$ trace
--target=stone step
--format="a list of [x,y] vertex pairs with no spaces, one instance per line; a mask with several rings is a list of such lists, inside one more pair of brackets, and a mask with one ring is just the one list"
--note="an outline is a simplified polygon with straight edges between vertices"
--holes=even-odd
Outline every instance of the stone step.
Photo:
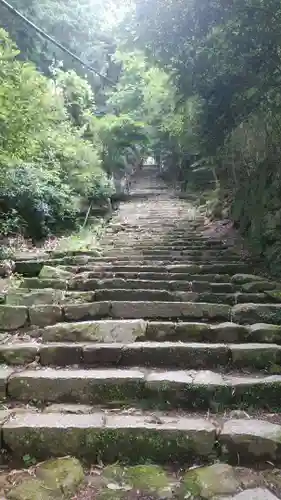
[[104,264],[97,266],[93,264],[92,269],[93,272],[111,272],[115,273],[126,272],[141,273],[148,272],[169,273],[173,274],[177,273],[196,274],[210,274],[214,273],[217,274],[224,273],[234,274],[246,272],[249,266],[241,262],[237,263],[225,263],[203,264],[176,264],[158,266],[154,265],[145,265],[135,266],[127,265],[121,266]]
[[[23,306],[19,306],[15,307],[11,306],[0,305],[0,314],[5,314],[6,319],[1,326],[4,330],[8,317],[12,320],[13,315],[18,314],[22,322],[23,315],[25,321],[21,326],[25,325],[29,316],[31,325],[40,325],[40,315],[45,307],[45,315],[49,314],[51,319],[53,316],[53,310],[48,308],[58,307],[59,317],[45,324],[53,324],[60,320],[62,314],[66,321],[80,321],[110,317],[116,319],[179,319],[220,320],[229,320],[232,313],[232,308],[227,304],[192,302],[168,301],[97,301],[92,303],[72,304],[67,304],[62,307],[49,305],[47,306],[34,306],[34,308],[27,308]],[[35,315],[39,316],[35,322],[34,319]]]
[[268,296],[264,293],[215,293],[209,292],[201,293],[197,293],[193,291],[170,291],[155,289],[157,290],[150,289],[150,290],[138,288],[139,289],[97,289],[93,298],[92,301],[129,301],[141,301],[192,302],[203,302],[217,304],[225,304],[234,305],[240,303],[268,303],[272,302]]
[[[124,241],[123,243],[116,241],[112,242],[111,240],[110,245],[102,247],[102,253],[108,250],[125,251],[131,251],[135,249],[138,251],[143,252],[151,253],[151,251],[156,251],[169,253],[172,252],[182,252],[186,255],[195,256],[214,256],[231,254],[236,255],[234,254],[238,253],[231,249],[208,249],[203,250],[189,249],[184,245],[181,244],[177,245],[171,245],[164,242],[151,243],[144,244],[140,242],[134,242],[132,243]],[[93,256],[97,257],[96,252],[94,256],[90,252],[85,252],[85,256],[86,255]],[[64,254],[60,254],[60,259],[66,256],[65,252]]]
[[[156,419],[151,416],[133,416],[120,414],[110,414],[104,410],[90,414],[34,413],[17,414],[2,424],[2,449],[8,449],[12,456],[17,457],[29,455],[38,459],[50,457],[70,455],[88,460],[92,464],[102,461],[106,463],[114,463],[120,460],[134,463],[146,461],[151,461],[161,463],[175,462],[190,463],[196,459],[206,459],[213,455],[216,438],[216,427],[205,418],[180,417],[162,415]],[[268,445],[267,449],[269,454],[274,451]],[[275,444],[274,433],[270,441]]]
[[[167,319],[178,318],[185,319],[204,319],[215,320],[222,319],[229,320],[231,313],[231,308],[227,305],[221,304],[186,302],[162,302],[158,301],[150,302],[133,301],[129,302],[125,301],[112,301],[110,315],[114,318],[130,319],[141,318],[158,319],[156,318]],[[65,313],[67,318],[67,308],[65,308]],[[79,308],[79,304],[78,306],[72,306]]]
[[22,366],[37,362],[43,366],[65,366],[105,368],[109,367],[118,368],[130,367],[173,368],[185,370],[198,369],[214,369],[219,368],[224,371],[228,371],[240,369],[265,370],[271,374],[281,374],[281,346],[276,344],[249,343],[235,344],[196,343],[166,342],[107,343],[64,342],[44,343],[27,342],[23,343],[7,343],[0,346],[0,357],[1,363],[10,366]]
[[[189,414],[165,413],[141,414],[137,411],[131,415],[123,411],[109,412],[104,408],[84,414],[84,406],[75,413],[59,412],[59,405],[53,405],[54,411],[47,413],[16,413],[10,418],[8,411],[6,419],[2,418],[2,450],[8,450],[12,457],[21,457],[27,454],[37,459],[44,459],[49,457],[69,455],[82,458],[91,463],[101,461],[105,463],[141,463],[145,462],[189,464],[193,465],[194,461],[221,460],[222,449],[224,461],[232,461],[239,456],[239,465],[263,465],[268,462],[280,463],[280,440],[281,426],[262,419],[252,418],[229,419],[223,418],[221,423],[209,419],[202,413],[195,416]],[[248,489],[232,498],[239,500],[278,500],[267,489]],[[239,486],[233,476],[230,482],[221,481],[225,486],[224,492],[235,491]],[[225,479],[225,474],[230,471],[225,464],[221,479]],[[246,484],[248,484],[249,473],[246,473]],[[234,481],[234,490],[230,488]],[[210,473],[205,479],[209,481]],[[251,481],[250,486],[256,484]],[[250,474],[251,478],[257,476]],[[210,471],[214,476],[214,470]]]
[[120,278],[115,278],[111,279],[106,279],[102,280],[94,279],[91,280],[93,289],[117,289],[117,288],[125,290],[157,290],[180,291],[206,292],[223,293],[234,293],[236,289],[235,285],[231,283],[210,283],[206,281],[184,281],[177,280],[173,281],[141,280],[137,279],[127,280]]
[[64,259],[31,259],[29,260],[21,260],[23,261],[17,260],[15,263],[15,272],[24,276],[38,276],[44,265],[53,266],[58,266],[64,263]]
[[226,374],[205,370],[176,370],[172,371],[150,370],[142,370],[138,368],[122,369],[118,368],[106,369],[88,369],[42,368],[11,373],[2,382],[6,391],[6,397],[12,401],[50,403],[113,404],[133,404],[141,407],[144,403],[147,408],[162,408],[211,409],[219,412],[229,408],[249,409],[247,408],[266,409],[272,411],[279,411],[279,402],[281,395],[281,375],[265,375],[253,373],[246,375]]
[[153,263],[155,265],[166,265],[170,263],[187,264],[202,264],[206,263],[214,265],[217,263],[223,263],[230,264],[234,263],[239,264],[243,260],[237,256],[220,256],[209,258],[197,256],[192,257],[180,255],[166,254],[168,255],[159,254],[143,255],[140,253],[132,252],[127,255],[117,251],[116,254],[106,255],[98,258],[94,261],[88,261],[93,264],[102,263],[113,263],[116,265],[125,265],[129,262],[133,265],[143,265]]
[[[127,238],[127,234],[125,231],[122,235],[124,241],[122,242],[116,236],[113,240],[112,237],[102,240],[102,248],[114,249],[117,246],[126,249],[130,249],[130,245],[134,242],[136,243],[138,248],[148,252],[152,250],[158,251],[169,250],[187,251],[194,252],[198,251],[194,247],[194,245],[205,246],[205,250],[201,251],[212,252],[220,252],[233,251],[231,247],[227,247],[222,241],[220,245],[215,241],[215,248],[211,248],[210,240],[206,240],[200,239],[196,241],[189,240],[176,240],[172,243],[163,239],[154,239],[152,234],[150,239],[146,238],[134,239]],[[55,253],[51,254],[56,257],[63,257],[63,253]],[[85,252],[85,254],[95,256],[96,252]],[[72,255],[79,255],[79,253],[72,253]]]
[[241,325],[229,322],[223,323],[206,323],[179,321],[181,322],[163,321],[144,321],[143,319],[127,320],[119,319],[117,320],[108,319],[104,320],[84,321],[79,322],[59,323],[46,327],[42,330],[36,331],[34,336],[42,337],[43,342],[80,342],[119,343],[130,343],[147,340],[155,342],[162,342],[167,341],[215,343],[272,343],[281,344],[281,326],[279,325],[261,323],[250,325]]
[[[167,268],[171,266],[193,266],[191,270],[197,271],[200,269],[194,266],[202,266],[202,262],[186,261],[186,259],[180,261],[176,260],[162,261],[148,261],[141,260],[135,261],[130,259],[126,260],[115,260],[111,258],[106,261],[97,261],[93,263],[88,263],[80,265],[70,265],[62,266],[63,269],[73,274],[96,272],[98,270],[102,270],[105,268],[107,273],[109,268],[122,268],[123,270],[128,267],[133,269],[144,268],[150,273],[152,269],[156,270],[163,269],[159,272],[164,272],[164,268],[169,272]],[[244,287],[244,291],[253,292],[251,291],[257,292],[262,290],[252,289],[248,285]],[[208,260],[208,265],[214,265],[217,271],[217,263],[222,264],[218,260],[212,263]],[[223,266],[233,265],[233,262],[223,262]],[[275,287],[271,286],[271,290]],[[255,288],[260,288],[260,285]]]
[[52,279],[48,280],[36,278],[25,278],[20,284],[20,289],[24,288],[31,289],[44,289],[52,288],[60,290],[93,290],[97,288],[102,288],[111,283],[114,287],[119,286],[123,288],[123,284],[128,284],[134,288],[138,288],[142,282],[148,283],[147,287],[152,288],[149,283],[153,283],[153,288],[157,289],[165,286],[165,283],[171,283],[172,289],[186,290],[186,285],[190,291],[191,283],[194,291],[222,291],[227,289],[219,286],[230,285],[230,275],[222,274],[211,274],[197,275],[181,273],[172,274],[166,273],[103,273],[105,277],[101,277],[101,272],[92,273],[76,277],[67,281],[59,279]]
[[[142,272],[130,272],[126,271],[120,272],[106,271],[98,271],[79,274],[69,281],[70,289],[75,289],[75,284],[88,281],[92,279],[97,279],[102,280],[107,279],[122,278],[126,280],[129,279],[151,280],[160,281],[173,281],[177,280],[190,282],[191,281],[204,281],[208,282],[210,280],[216,282],[223,282],[230,281],[230,274],[218,274],[212,273],[201,274],[185,273],[175,272],[177,273],[167,272],[150,271]],[[31,281],[24,280],[23,284],[32,283]],[[38,282],[33,281],[33,283],[37,283],[41,280],[36,281]]]
[[[215,251],[215,250],[220,252],[229,250],[230,248],[223,243],[219,244],[195,243],[185,242],[185,251],[199,251],[203,252],[209,250]],[[116,239],[113,235],[111,238],[111,245],[113,237],[114,241],[113,247],[117,249],[126,247],[129,242],[134,242],[134,247],[138,247],[140,240],[138,239],[133,239],[126,234],[126,237],[124,234],[121,240]],[[173,246],[177,245],[177,242],[173,240],[165,242],[167,244]],[[101,243],[108,248],[107,244],[110,244],[110,241],[105,241]],[[149,242],[150,246],[153,241],[153,236],[151,236]],[[119,241],[119,246],[118,244]]]

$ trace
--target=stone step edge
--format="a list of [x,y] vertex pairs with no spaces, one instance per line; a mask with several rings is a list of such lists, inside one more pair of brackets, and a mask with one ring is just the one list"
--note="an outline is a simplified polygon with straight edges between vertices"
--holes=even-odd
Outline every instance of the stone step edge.
[[188,274],[183,277],[186,279],[176,279],[178,274],[173,274],[169,275],[164,273],[156,273],[157,279],[146,276],[146,273],[134,274],[136,273],[125,273],[133,275],[132,277],[124,277],[122,272],[115,277],[114,276],[101,278],[99,273],[94,273],[97,277],[90,278],[84,274],[79,277],[75,276],[69,280],[65,280],[58,278],[43,279],[36,277],[25,277],[20,285],[19,289],[33,289],[52,288],[67,291],[75,291],[77,282],[82,286],[84,282],[92,287],[90,291],[94,291],[106,286],[106,283],[116,280],[125,284],[128,281],[141,284],[143,281],[155,283],[155,289],[159,289],[156,284],[167,283],[171,283],[174,292],[176,284],[185,282],[189,284],[190,287],[195,284],[204,282],[207,285],[209,281],[211,285],[215,284],[231,284],[231,276],[227,274],[208,274],[204,275],[192,274]]
[[160,462],[189,462],[194,458],[202,460],[213,459],[221,459],[228,461],[238,456],[240,461],[246,464],[254,459],[258,463],[262,463],[266,460],[281,462],[281,448],[280,444],[281,426],[260,419],[237,419],[227,420],[219,426],[207,418],[171,417],[164,415],[152,416],[113,415],[101,411],[91,414],[72,414],[50,413],[42,414],[30,413],[9,415],[2,411],[1,420],[1,447],[13,456],[21,457],[27,453],[36,458],[45,458],[51,456],[73,455],[91,459],[91,462],[101,460],[112,463],[121,460],[137,461],[145,459]]
[[[86,304],[92,304],[97,302],[118,301],[127,301],[152,302],[156,301],[173,302],[183,302],[206,303],[222,304],[232,306],[243,303],[259,303],[263,304],[268,303],[276,304],[281,303],[281,294],[276,299],[265,292],[245,292],[241,291],[223,292],[217,292],[209,290],[202,291],[166,289],[158,288],[159,289],[125,288],[98,288],[92,291],[82,291],[84,290],[68,291],[68,295],[65,299],[63,293],[60,295],[58,290],[52,289],[30,289],[33,291],[26,291],[21,287],[17,293],[9,292],[2,296],[1,304],[12,307],[16,307],[22,305],[27,307],[44,306],[51,305],[66,308],[73,305]],[[36,303],[35,305],[28,305],[29,297],[25,297],[30,293]],[[82,300],[76,301],[77,295],[80,291]],[[83,297],[83,293],[90,294],[89,297]]]
[[281,396],[281,375],[239,375],[223,374],[213,370],[171,370],[139,368],[99,368],[79,369],[34,367],[32,370],[28,367],[19,371],[6,368],[1,370],[1,399],[7,401],[29,402],[33,401],[43,403],[67,403],[98,404],[109,405],[115,403],[115,407],[122,403],[141,408],[145,400],[148,409],[179,408],[205,410],[211,409],[214,411],[237,408],[255,408],[275,411],[279,408],[278,403]]
[[175,364],[178,370],[183,369],[213,368],[220,366],[225,367],[230,371],[236,369],[250,367],[258,370],[267,368],[271,369],[271,373],[281,373],[281,346],[276,344],[248,343],[241,344],[229,343],[217,343],[151,342],[121,343],[54,342],[46,343],[25,342],[27,343],[9,344],[10,343],[0,345],[0,363],[10,366],[25,366],[35,362],[42,366],[58,366],[63,367],[67,366],[88,367],[93,366],[101,368],[113,367],[118,368],[146,367],[155,368],[169,367],[171,371]]
[[[121,266],[104,263],[100,265],[93,264],[92,269],[93,272],[97,271],[104,272],[109,270],[118,272],[157,272],[171,274],[179,273],[194,274],[200,273],[204,274],[205,270],[207,275],[208,272],[215,272],[218,274],[225,269],[237,270],[238,269],[246,270],[248,268],[248,264],[242,261],[235,262],[228,262],[204,264],[191,263],[189,264],[172,264],[160,266],[146,264],[137,266],[126,264]],[[243,274],[242,270],[239,274]],[[219,271],[216,271],[217,268]]]
[[[233,308],[228,305],[214,303],[169,301],[99,301],[78,304],[58,306],[60,305],[13,306],[0,304],[0,331],[14,331],[25,327],[36,326],[43,327],[49,325],[53,325],[64,321],[69,322],[96,319],[108,318],[121,319],[160,318],[172,318],[219,319],[230,320]],[[265,304],[257,304],[257,306],[262,306]]]

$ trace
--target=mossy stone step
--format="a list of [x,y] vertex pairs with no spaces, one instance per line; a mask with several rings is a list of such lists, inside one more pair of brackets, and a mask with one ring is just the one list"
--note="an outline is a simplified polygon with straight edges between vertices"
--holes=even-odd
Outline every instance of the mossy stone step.
[[132,290],[121,289],[100,289],[96,290],[95,294],[96,300],[101,301],[162,301],[171,302],[180,300],[176,293],[171,292],[163,290],[153,290],[141,289],[141,287],[138,289]]
[[168,281],[146,280],[140,280],[136,279],[130,280],[126,280],[122,278],[113,278],[111,279],[106,279],[102,280],[96,279],[91,279],[91,283],[95,290],[104,289],[110,290],[114,289],[131,290],[153,290],[184,291],[191,291],[191,283],[188,282],[186,283],[182,281]]
[[[127,272],[123,273],[103,272],[97,272],[87,271],[76,275],[73,279],[69,281],[68,286],[69,290],[94,290],[97,286],[96,284],[100,282],[105,282],[108,280],[123,279],[126,283],[132,280],[149,281],[158,281],[159,283],[169,281],[180,281],[188,283],[195,281],[201,281],[217,283],[224,283],[230,280],[230,274],[201,274],[171,273],[147,272],[137,273]],[[21,284],[30,288],[32,288],[32,282],[27,279]],[[37,281],[36,286],[39,288]]]
[[38,336],[42,335],[44,342],[99,342],[103,343],[112,342],[128,343],[147,340],[157,342],[172,341],[191,342],[232,343],[245,343],[249,342],[260,343],[272,343],[281,344],[281,326],[270,324],[239,325],[231,322],[214,324],[198,322],[186,322],[182,321],[178,322],[166,321],[145,321],[142,319],[126,320],[122,319],[117,320],[108,319],[104,320],[84,321],[79,322],[59,323],[46,327],[38,332]]
[[35,277],[39,275],[42,270],[44,266],[49,266],[53,268],[62,264],[63,264],[63,259],[52,259],[48,260],[44,259],[33,259],[29,260],[16,260],[15,265],[15,272],[24,276],[33,276]]
[[161,281],[171,280],[172,281],[178,280],[189,281],[187,282],[200,280],[218,282],[227,282],[230,278],[229,274],[217,274],[212,273],[202,274],[185,273],[179,272],[174,273],[170,272],[149,271],[145,272],[134,272],[124,271],[124,272],[98,270],[96,271],[89,271],[88,273],[84,273],[82,276],[76,275],[70,282],[71,289],[75,284],[75,282],[78,282],[84,279],[85,280],[94,278],[103,279],[121,278],[128,279],[160,280]]
[[24,402],[32,401],[61,403],[106,404],[120,402],[155,408],[178,408],[223,410],[229,408],[245,408],[268,409],[274,411],[279,411],[279,403],[281,395],[281,375],[264,376],[255,374],[246,376],[225,375],[207,370],[145,371],[136,368],[126,369],[62,369],[42,368],[38,370],[28,370],[10,374],[6,381],[7,389],[7,397],[13,400]]
[[245,368],[251,369],[266,370],[272,374],[281,374],[281,347],[276,344],[231,344],[164,342],[106,343],[93,343],[78,342],[74,343],[68,342],[57,342],[45,344],[31,342],[0,345],[0,362],[5,365],[22,366],[36,361],[43,366],[72,366],[104,368],[109,367],[131,367],[138,366],[156,368],[172,368],[176,366],[179,369],[213,369],[220,367],[226,370]]
[[92,302],[96,301],[95,292],[89,291],[84,292],[66,291],[64,290],[44,288],[27,290],[23,288],[19,288],[10,291],[6,294],[4,303],[8,305],[17,305],[31,306],[53,304],[81,303]]
[[66,290],[68,285],[68,280],[62,279],[41,279],[37,277],[32,278],[28,278],[28,277],[23,279],[19,285],[19,288],[22,289],[26,288],[30,290],[35,289],[49,289]]
[[86,321],[71,323],[58,323],[54,325],[46,327],[40,332],[44,342],[77,342],[124,343],[131,343],[137,341],[145,340],[147,326],[147,322],[142,319],[136,319],[134,320],[108,320]]
[[135,463],[146,461],[153,461],[159,463],[179,462],[184,463],[191,463],[195,459],[203,460],[213,455],[216,436],[215,427],[207,420],[203,418],[175,418],[161,415],[161,424],[153,422],[153,418],[141,416],[117,415],[101,412],[88,415],[69,415],[56,413],[42,414],[25,414],[17,415],[3,425],[2,438],[2,447],[8,449],[13,456],[20,457],[28,454],[39,459],[43,458],[70,455],[82,458],[93,463],[101,460],[105,463],[113,463],[119,461]]
[[140,280],[136,279],[132,280],[127,280],[120,278],[112,278],[114,279],[96,280],[96,289],[109,289],[138,290],[138,289],[145,290],[145,289],[152,290],[186,291],[201,292],[228,293],[232,293],[235,291],[235,287],[230,283],[209,283],[205,281],[200,282],[192,281],[168,281],[146,280]]
[[267,323],[271,323],[281,325],[281,304],[258,304],[251,303],[247,304],[238,304],[232,308],[232,321],[243,324]]
[[274,301],[274,299],[270,299],[266,294],[258,293],[217,293],[207,292],[197,293],[190,290],[188,291],[169,291],[157,289],[155,290],[141,289],[141,285],[138,289],[125,289],[121,288],[113,289],[97,289],[95,293],[95,299],[93,296],[92,300],[103,301],[143,301],[194,302],[205,302],[234,305],[238,303],[266,303]]
[[135,273],[148,272],[160,272],[164,273],[167,272],[173,274],[179,273],[194,274],[209,274],[216,273],[214,274],[224,273],[222,274],[231,273],[236,273],[237,271],[241,271],[247,267],[245,263],[237,263],[199,264],[176,264],[156,266],[157,265],[143,265],[137,266],[125,265],[121,266],[115,265],[103,264],[98,266],[93,264],[92,268],[93,272],[111,272],[115,273],[122,272],[131,272]]
[[102,247],[101,251],[101,255],[108,250],[124,251],[129,252],[135,250],[143,252],[151,253],[151,251],[169,252],[182,252],[185,254],[192,256],[201,256],[205,255],[209,256],[222,255],[236,255],[236,252],[233,250],[228,248],[218,249],[209,249],[209,248],[201,250],[191,249],[185,244],[180,244],[182,243],[172,245],[164,241],[160,242],[151,243],[151,239],[149,243],[143,243],[142,240],[135,244],[131,244],[127,242],[116,241],[112,242],[112,240]]
[[237,264],[241,262],[240,256],[211,256],[208,258],[200,256],[192,256],[177,254],[156,254],[144,255],[139,252],[133,252],[127,255],[122,253],[122,249],[114,255],[105,255],[97,259],[89,261],[89,265],[106,264],[114,263],[116,265],[126,265],[128,262],[131,265],[150,265],[152,262],[156,265],[167,265],[177,263],[181,265],[184,264],[190,265],[191,264],[203,264],[208,261],[208,265],[214,265],[218,263]]
[[224,304],[201,303],[189,302],[161,302],[157,301],[151,302],[137,302],[111,301],[111,317],[116,318],[132,319],[139,318],[148,318],[152,319],[163,318],[171,318],[182,319],[186,318],[193,319],[191,318],[202,319],[209,319],[213,320],[218,319],[230,319],[231,308]]

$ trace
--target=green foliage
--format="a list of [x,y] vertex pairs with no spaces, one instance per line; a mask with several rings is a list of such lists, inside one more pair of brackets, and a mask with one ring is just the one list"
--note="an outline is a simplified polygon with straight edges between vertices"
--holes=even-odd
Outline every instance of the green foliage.
[[[101,71],[110,66],[110,56],[114,51],[114,43],[103,21],[105,11],[109,6],[110,0],[62,0],[58,2],[54,0],[11,0],[10,3],[23,14],[81,58]],[[67,69],[74,69],[84,76],[83,68],[60,50],[37,34],[20,20],[12,15],[2,4],[0,10],[1,25],[8,30],[10,34],[20,48],[22,58],[33,61],[45,74],[49,75],[49,67],[53,60],[58,61],[63,59]],[[93,84],[100,85],[99,77],[93,77]]]
[[[127,43],[145,49],[150,58],[171,75],[177,90],[175,115],[165,119],[166,144],[160,143],[160,149],[177,177],[187,181],[191,186],[192,172],[199,173],[198,164],[191,165],[200,158],[213,174],[218,202],[214,204],[216,213],[223,212],[227,200],[233,220],[250,242],[255,253],[264,258],[273,272],[281,272],[280,202],[281,182],[281,152],[280,148],[281,114],[280,101],[281,6],[279,0],[235,0],[231,1],[219,0],[187,0],[136,0],[135,14],[126,20]],[[203,178],[202,189],[208,183]]]
[[68,112],[68,114],[74,125],[78,127],[85,126],[87,114],[95,111],[94,97],[92,89],[88,82],[77,75],[76,71],[64,71],[57,69],[53,71],[56,80],[57,88],[62,91],[65,106]]
[[[112,184],[102,169],[101,149],[83,138],[84,128],[78,128],[79,120],[86,122],[87,113],[92,105],[92,97],[87,83],[73,73],[59,76],[56,82],[49,80],[38,72],[32,64],[19,61],[16,57],[18,52],[5,31],[0,30],[0,177],[1,233],[8,233],[21,230],[24,234],[35,239],[45,237],[48,233],[75,226],[79,207],[78,198],[98,199],[106,198],[112,194],[113,190]],[[72,111],[72,122],[68,119]]]
[[171,128],[166,125],[174,120],[175,106],[175,89],[171,82],[170,76],[163,70],[153,65],[145,56],[143,52],[134,50],[136,51],[117,52],[115,57],[117,62],[121,62],[123,70],[117,86],[116,92],[112,93],[109,98],[108,103],[118,114],[122,115],[126,114],[130,119],[138,123],[142,123],[143,129],[148,139],[139,143],[140,150],[146,157],[150,152],[156,153],[159,148],[163,149],[166,142],[171,134]]

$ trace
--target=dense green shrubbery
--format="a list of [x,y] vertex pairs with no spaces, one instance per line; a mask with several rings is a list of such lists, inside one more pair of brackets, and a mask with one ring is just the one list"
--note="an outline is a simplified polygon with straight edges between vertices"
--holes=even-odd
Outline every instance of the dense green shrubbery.
[[[204,189],[213,178],[215,189],[209,207],[216,216],[230,216],[243,235],[248,239],[255,254],[263,259],[273,272],[281,275],[281,151],[280,144],[281,124],[280,71],[281,35],[281,5],[279,0],[236,0],[229,2],[222,0],[136,0],[135,14],[128,20],[127,33],[131,31],[131,43],[146,48],[152,58],[172,75],[177,91],[177,108],[172,120],[165,120],[169,139],[165,147],[161,144],[161,152],[168,150],[172,159],[169,165],[174,174],[180,174],[184,186]],[[207,167],[209,171],[197,168],[188,157],[187,152],[197,156]],[[200,182],[196,187],[195,174]]]
[[[91,95],[85,82],[71,72],[64,77],[61,73],[55,81],[49,80],[38,72],[32,64],[17,60],[18,51],[4,30],[0,30],[0,211],[0,229],[2,234],[21,231],[34,239],[44,237],[50,232],[75,226],[79,208],[78,197],[99,199],[109,197],[113,191],[112,184],[102,168],[102,144],[100,140],[95,144],[83,139],[89,103],[83,103],[83,97],[89,99]],[[77,89],[69,88],[74,83]]]

